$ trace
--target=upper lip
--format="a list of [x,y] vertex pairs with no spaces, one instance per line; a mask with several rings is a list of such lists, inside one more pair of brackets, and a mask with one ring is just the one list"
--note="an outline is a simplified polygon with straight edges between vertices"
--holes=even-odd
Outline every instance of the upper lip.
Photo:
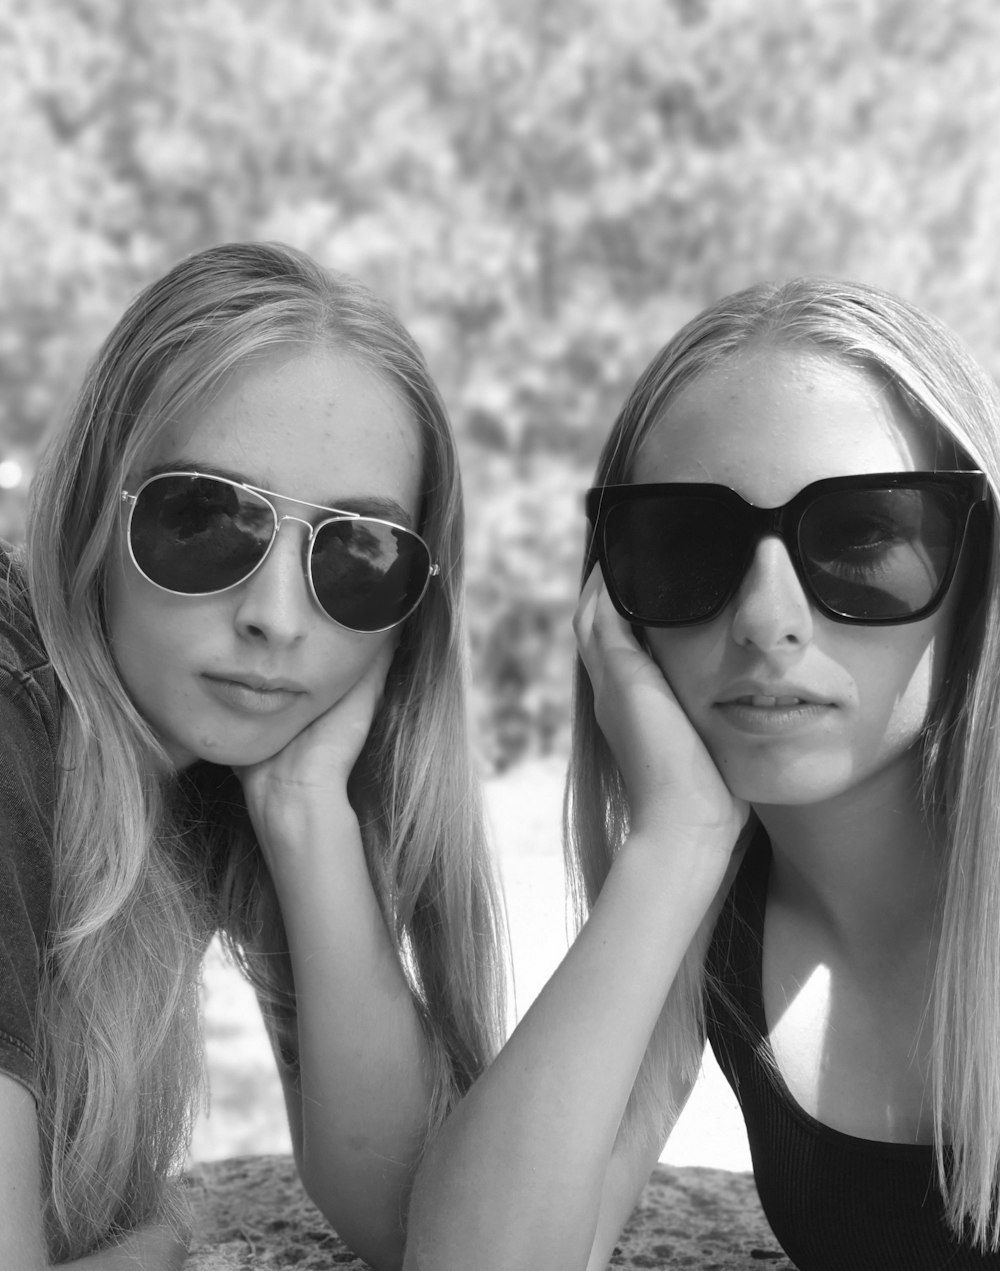
[[233,671],[216,671],[205,673],[207,678],[232,682],[242,685],[259,692],[268,692],[283,691],[300,693],[307,691],[302,684],[284,677],[269,677],[251,672]]
[[740,681],[728,688],[717,700],[717,704],[731,704],[749,699],[766,699],[766,702],[754,703],[760,705],[777,703],[790,704],[797,701],[806,704],[834,705],[832,700],[820,693],[796,684],[785,682],[768,683],[755,681]]

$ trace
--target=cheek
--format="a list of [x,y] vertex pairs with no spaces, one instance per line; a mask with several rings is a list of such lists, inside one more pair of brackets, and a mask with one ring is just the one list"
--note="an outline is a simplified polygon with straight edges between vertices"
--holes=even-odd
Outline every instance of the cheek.
[[661,671],[680,703],[690,715],[693,703],[701,698],[700,686],[712,678],[723,657],[726,633],[716,630],[717,624],[711,623],[703,626],[671,629],[655,628],[646,629],[642,643]]
[[162,741],[171,733],[172,723],[188,717],[193,721],[197,714],[191,702],[187,660],[191,646],[191,633],[187,623],[178,624],[176,613],[161,607],[142,603],[143,598],[124,593],[118,595],[108,607],[108,623],[110,650],[123,686],[136,709]]
[[[843,641],[844,664],[854,671],[859,686],[874,702],[881,702],[888,740],[913,742],[924,729],[947,683],[958,613],[960,588],[953,586],[936,613],[919,622],[894,627],[845,629],[831,628],[831,635]],[[860,639],[856,646],[849,636],[853,631]]]
[[111,652],[126,687],[134,697],[136,686],[132,683],[137,666],[149,658],[153,650],[159,652],[161,642],[169,627],[169,623],[157,622],[149,612],[150,607],[143,588],[133,572],[117,561],[111,568],[107,592],[105,612]]
[[924,730],[945,682],[947,659],[947,637],[943,632],[935,636],[917,640],[908,648],[890,648],[859,667],[856,679],[861,693],[875,708],[867,712],[873,731],[881,731],[887,747],[901,749],[914,744]]
[[149,662],[155,650],[169,649],[174,643],[180,648],[191,646],[193,630],[199,625],[190,605],[178,604],[177,598],[157,589],[147,582],[129,565],[119,562],[111,566],[106,596],[105,614],[110,642],[116,657],[129,654]]
[[327,709],[342,698],[372,670],[380,652],[388,646],[395,647],[396,637],[394,632],[366,635],[347,631],[331,625],[311,652],[311,682],[315,687],[315,699],[322,709]]

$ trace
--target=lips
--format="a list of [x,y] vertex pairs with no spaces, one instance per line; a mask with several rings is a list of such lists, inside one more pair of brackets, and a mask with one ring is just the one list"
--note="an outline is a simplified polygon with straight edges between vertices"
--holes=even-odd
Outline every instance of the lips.
[[261,693],[301,693],[306,691],[302,684],[283,678],[270,678],[251,673],[235,672],[217,672],[215,673],[205,673],[205,678],[218,683],[235,685]]
[[243,673],[227,674],[203,674],[203,681],[208,692],[218,703],[244,717],[262,717],[277,716],[290,709],[294,709],[301,700],[305,690],[294,682],[283,679],[271,679],[257,675]]
[[725,694],[713,704],[716,716],[737,733],[756,738],[782,738],[801,737],[818,727],[823,727],[837,709],[837,704],[810,690],[788,685],[745,685]]
[[784,695],[746,694],[728,700],[736,704],[765,708],[787,708],[811,703],[809,700],[796,695]]
[[789,683],[772,684],[753,682],[743,682],[735,684],[718,697],[716,704],[720,706],[740,706],[764,709],[789,709],[816,706],[830,707],[836,704],[832,699],[817,691]]

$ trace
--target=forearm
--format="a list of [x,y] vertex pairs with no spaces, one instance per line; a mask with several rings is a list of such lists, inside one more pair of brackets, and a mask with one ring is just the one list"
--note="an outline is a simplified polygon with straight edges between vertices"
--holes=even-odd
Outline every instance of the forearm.
[[622,848],[588,921],[569,952],[496,1061],[453,1114],[422,1164],[411,1207],[407,1266],[415,1271],[534,1267],[580,1269],[587,1265],[609,1163],[625,1107],[651,1034],[684,956],[701,928],[719,885],[717,852],[706,853],[705,844],[672,844],[671,849],[637,835]]
[[188,1254],[188,1238],[167,1226],[144,1227],[130,1234],[120,1243],[69,1263],[61,1263],[52,1271],[181,1271]]
[[[425,1041],[418,1014],[369,880],[354,815],[330,816],[311,838],[311,861],[278,891],[288,938],[295,987],[302,1136],[300,1162],[304,1182],[311,1196],[345,1240],[380,1269],[401,1264],[405,1213],[415,1160],[424,1140],[430,1094]],[[335,834],[336,846],[326,841]]]

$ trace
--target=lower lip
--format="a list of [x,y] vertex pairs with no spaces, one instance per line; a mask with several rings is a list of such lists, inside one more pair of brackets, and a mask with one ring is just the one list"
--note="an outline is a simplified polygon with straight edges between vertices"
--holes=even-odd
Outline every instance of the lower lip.
[[794,706],[757,706],[740,702],[717,703],[715,708],[731,726],[743,732],[763,735],[784,734],[811,726],[827,718],[836,707],[822,703],[804,703]]
[[263,690],[251,687],[241,682],[205,676],[204,679],[211,694],[226,705],[243,713],[259,715],[277,714],[288,707],[302,695],[298,692],[285,689],[275,689]]

